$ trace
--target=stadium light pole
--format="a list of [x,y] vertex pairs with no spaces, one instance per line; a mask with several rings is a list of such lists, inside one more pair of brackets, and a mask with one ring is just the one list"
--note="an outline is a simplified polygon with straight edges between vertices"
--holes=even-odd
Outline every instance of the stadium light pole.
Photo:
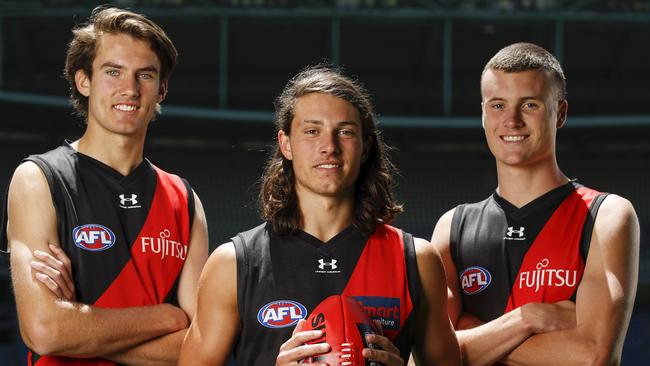
[[444,116],[451,116],[452,112],[453,84],[452,71],[453,73],[453,43],[452,26],[453,24],[451,19],[445,19],[443,25],[443,50],[442,54],[443,60],[443,88],[442,92],[443,100],[443,112]]
[[4,59],[4,55],[3,51],[4,47],[3,36],[3,19],[4,18],[0,17],[0,90],[4,89],[3,88],[3,78],[4,62],[3,64]]
[[554,50],[555,56],[561,64],[564,64],[564,20],[557,20],[555,23],[555,29]]
[[341,19],[337,16],[333,16],[331,19],[330,25],[331,49],[331,62],[333,66],[339,66],[341,61],[340,59],[341,55],[341,42],[340,33]]
[[229,53],[228,48],[229,44],[229,17],[224,15],[220,17],[219,36],[219,107],[223,109],[227,108],[228,100],[228,59]]

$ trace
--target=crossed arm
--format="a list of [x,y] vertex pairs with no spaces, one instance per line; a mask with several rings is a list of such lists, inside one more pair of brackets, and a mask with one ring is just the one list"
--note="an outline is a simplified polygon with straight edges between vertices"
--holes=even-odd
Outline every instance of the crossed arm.
[[197,197],[196,214],[191,233],[190,250],[179,281],[178,295],[181,308],[167,304],[115,309],[100,308],[76,302],[65,296],[64,291],[54,291],[46,284],[66,286],[66,276],[57,269],[50,273],[54,279],[40,271],[37,262],[55,254],[47,245],[58,243],[56,214],[46,180],[40,169],[34,163],[28,162],[20,165],[13,176],[9,191],[8,204],[8,237],[11,250],[11,269],[21,334],[28,347],[42,355],[62,355],[76,357],[100,357],[122,363],[143,365],[174,364],[177,358],[179,347],[188,325],[188,314],[192,314],[196,284],[201,268],[207,256],[207,231],[202,207]]
[[629,201],[611,194],[602,203],[594,225],[589,253],[582,280],[578,287],[575,305],[569,301],[548,304],[529,303],[487,323],[482,322],[470,314],[461,313],[460,289],[456,275],[456,270],[449,251],[449,236],[453,209],[438,220],[431,242],[439,249],[447,274],[449,314],[454,324],[465,363],[472,365],[488,365],[499,361],[510,365],[575,364],[605,365],[619,364],[624,340],[630,318],[637,286],[639,246],[639,225],[633,208]]

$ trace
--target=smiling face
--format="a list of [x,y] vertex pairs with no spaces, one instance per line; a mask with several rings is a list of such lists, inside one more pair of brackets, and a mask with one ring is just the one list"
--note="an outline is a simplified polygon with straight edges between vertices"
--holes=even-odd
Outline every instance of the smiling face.
[[149,122],[153,119],[157,104],[163,100],[167,91],[167,82],[160,79],[160,61],[147,42],[134,38],[129,35],[121,34],[105,34],[100,37],[97,44],[96,54],[92,66],[92,79],[81,70],[77,71],[75,77],[76,86],[80,93],[88,97],[88,128],[97,128],[112,133],[123,135],[144,135]]
[[549,159],[555,159],[555,144],[557,128],[561,127],[565,121],[568,106],[566,100],[559,101],[553,96],[551,78],[545,71],[532,70],[519,72],[510,72],[488,69],[481,78],[482,110],[483,124],[488,145],[498,164],[510,166],[523,166],[540,162]]
[[292,162],[295,178],[296,192],[300,198],[309,193],[325,196],[342,197],[353,197],[355,184],[359,174],[360,167],[369,149],[369,144],[365,144],[359,112],[352,104],[340,98],[324,93],[311,93],[296,99],[294,113],[289,135],[282,130],[277,134],[283,156]]

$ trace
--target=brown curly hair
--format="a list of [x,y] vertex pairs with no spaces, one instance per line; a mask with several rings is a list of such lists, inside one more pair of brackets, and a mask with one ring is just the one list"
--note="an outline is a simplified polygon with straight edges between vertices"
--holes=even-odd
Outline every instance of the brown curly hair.
[[[98,41],[102,34],[127,34],[137,39],[147,41],[160,60],[161,66],[161,80],[168,80],[177,62],[177,50],[162,28],[144,16],[130,11],[112,7],[108,8],[99,5],[92,12],[87,23],[78,26],[73,29],[73,37],[68,46],[64,71],[64,75],[69,84],[70,92],[70,101],[77,114],[86,118],[88,110],[88,98],[80,93],[76,88],[75,75],[78,70],[83,70],[88,77],[92,79],[92,64],[96,55]],[[159,105],[156,110],[159,112]]]
[[[371,143],[369,155],[365,162],[361,165],[355,188],[356,201],[353,224],[366,233],[372,233],[377,223],[391,223],[403,209],[402,205],[395,201],[392,190],[394,184],[393,180],[396,170],[387,155],[388,146],[384,143],[377,128],[376,117],[370,96],[360,82],[344,75],[341,71],[330,66],[320,64],[307,67],[291,79],[275,102],[275,116],[276,132],[283,131],[286,135],[290,135],[291,122],[294,116],[294,107],[297,99],[311,93],[326,93],[348,101],[358,110],[362,123],[362,130],[365,140]],[[295,178],[291,161],[284,158],[276,141],[273,154],[267,162],[262,178],[259,200],[261,217],[269,223],[273,234],[286,235],[299,230],[302,220],[295,189]]]

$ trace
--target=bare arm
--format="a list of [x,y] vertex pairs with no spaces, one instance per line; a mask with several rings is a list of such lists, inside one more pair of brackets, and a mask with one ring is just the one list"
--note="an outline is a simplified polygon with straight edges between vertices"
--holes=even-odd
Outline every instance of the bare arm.
[[417,341],[414,354],[419,363],[427,365],[460,365],[461,359],[458,343],[447,310],[445,272],[440,256],[435,248],[427,241],[415,238],[418,271],[422,287],[422,305],[416,315],[416,337]]
[[[565,310],[560,305],[552,304],[528,304],[485,324],[470,314],[462,314],[460,288],[457,276],[457,270],[452,259],[450,249],[450,231],[454,210],[452,209],[442,216],[435,227],[431,242],[439,252],[447,275],[447,300],[449,316],[455,328],[464,363],[471,365],[490,365],[498,361],[508,354],[533,334],[540,332],[572,326],[570,320],[561,323],[566,317],[556,317],[550,315]],[[568,315],[573,316],[573,312]]]
[[10,186],[8,204],[8,236],[11,253],[12,280],[14,288],[21,334],[26,344],[33,350],[41,355],[100,356],[121,350],[168,333],[174,332],[187,326],[187,318],[181,309],[166,304],[122,309],[104,309],[60,299],[31,273],[30,264],[34,258],[32,254],[34,250],[49,252],[48,243],[57,243],[56,215],[46,180],[40,169],[33,163],[28,162],[20,165],[15,173]]
[[197,306],[191,325],[183,342],[180,354],[179,365],[225,365],[233,347],[240,329],[240,320],[237,305],[237,266],[234,246],[231,242],[220,246],[211,254],[200,277],[198,288]]
[[639,227],[636,215],[630,202],[618,196],[610,195],[605,199],[600,208],[594,226],[590,248],[585,270],[577,291],[576,304],[576,312],[577,326],[572,329],[533,336],[508,356],[505,361],[510,364],[532,365],[549,364],[560,364],[567,365],[587,363],[591,365],[615,365],[620,364],[623,343],[631,315],[637,286],[639,255]]
[[[179,305],[190,319],[194,316],[199,276],[207,260],[208,248],[208,236],[206,220],[202,204],[197,195],[193,192],[196,205],[194,218],[190,237],[189,252],[179,279],[178,292]],[[187,328],[163,336],[105,357],[110,360],[125,364],[142,365],[177,365],[182,342],[187,332]]]

